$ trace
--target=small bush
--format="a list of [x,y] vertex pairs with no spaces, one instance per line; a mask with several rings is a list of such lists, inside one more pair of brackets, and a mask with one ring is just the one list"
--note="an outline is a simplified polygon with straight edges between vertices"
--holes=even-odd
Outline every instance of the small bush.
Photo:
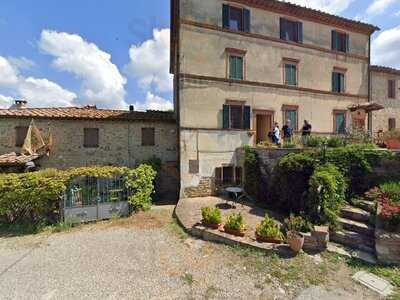
[[153,183],[157,173],[151,166],[147,165],[141,165],[137,168],[128,170],[126,178],[126,185],[132,192],[131,196],[129,196],[128,201],[132,206],[135,211],[141,210],[147,210],[151,208],[152,200],[152,196],[154,192],[154,183]]
[[387,182],[389,183],[385,183],[380,186],[380,190],[385,196],[389,198],[391,202],[398,203],[400,203],[400,182]]
[[309,136],[306,140],[306,146],[311,148],[315,148],[322,147],[324,143],[328,142],[326,137],[314,136]]
[[261,237],[263,238],[270,239],[283,239],[283,235],[280,229],[280,226],[278,222],[272,218],[270,218],[266,213],[265,217],[261,223],[257,225],[256,230],[256,234]]
[[314,223],[336,225],[338,216],[341,208],[345,200],[346,185],[344,177],[337,167],[331,164],[327,164],[316,169],[310,180],[310,186],[307,197],[305,214]]
[[220,209],[211,207],[205,207],[201,209],[203,221],[204,224],[215,225],[220,224],[222,221],[222,215]]
[[329,138],[328,138],[327,142],[327,146],[331,148],[337,148],[346,146],[347,144],[346,140],[343,138],[334,136]]
[[243,217],[240,213],[238,214],[233,214],[229,216],[228,217],[226,221],[224,226],[226,229],[233,230],[237,231],[242,232],[245,230],[245,226]]
[[301,232],[305,232],[303,233],[310,232],[312,229],[312,224],[301,216],[297,216],[291,215],[289,218],[285,219],[285,225],[288,231]]

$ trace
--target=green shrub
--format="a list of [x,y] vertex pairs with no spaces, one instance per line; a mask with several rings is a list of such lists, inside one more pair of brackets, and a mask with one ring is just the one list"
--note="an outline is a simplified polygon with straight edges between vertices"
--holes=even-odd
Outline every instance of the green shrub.
[[292,153],[282,158],[275,167],[273,171],[271,186],[270,185],[271,193],[270,197],[272,201],[271,204],[278,206],[278,207],[290,212],[299,213],[304,210],[303,195],[308,189],[309,185],[309,178],[313,173],[317,162],[313,157],[311,153],[303,152],[305,153]]
[[382,184],[380,187],[380,191],[394,203],[400,203],[400,182],[387,182],[389,183]]
[[312,229],[312,224],[301,216],[294,216],[292,213],[289,218],[285,219],[285,225],[288,231],[302,232],[307,233],[305,232],[310,232]]
[[309,136],[306,140],[306,145],[307,147],[316,148],[324,146],[322,145],[327,142],[327,138],[326,137],[314,136]]
[[243,217],[240,213],[238,214],[233,214],[229,216],[228,217],[224,225],[225,228],[231,230],[232,230],[243,232],[245,230],[245,226]]
[[153,191],[152,181],[155,175],[155,171],[149,166],[144,165],[132,170],[127,168],[109,167],[96,167],[76,168],[68,170],[63,170],[49,169],[28,173],[21,173],[17,174],[13,173],[0,175],[0,222],[10,224],[44,224],[55,223],[59,217],[59,206],[61,198],[72,180],[78,177],[113,178],[118,175],[123,175],[125,179],[125,183],[131,188],[133,193],[129,200],[134,207],[148,207]]
[[346,146],[347,143],[345,139],[340,137],[332,136],[334,137],[329,137],[327,141],[327,146],[331,148],[337,148]]
[[152,200],[152,196],[154,192],[154,185],[153,183],[157,173],[151,166],[143,164],[137,168],[128,170],[126,178],[126,185],[132,192],[131,196],[129,196],[128,201],[132,206],[135,211],[142,210],[147,210],[151,208]]
[[159,157],[155,156],[153,156],[148,159],[142,162],[142,164],[149,165],[157,172],[159,172],[161,170],[162,166],[162,161]]
[[220,224],[222,221],[222,215],[220,209],[212,207],[205,207],[201,209],[202,215],[202,220],[204,224],[208,224],[213,225]]
[[341,208],[345,201],[346,183],[344,177],[337,167],[331,164],[327,164],[317,168],[310,179],[310,185],[307,197],[305,214],[314,223],[336,225],[338,216]]
[[261,237],[264,238],[269,239],[267,238],[274,239],[283,239],[283,235],[280,229],[280,226],[278,222],[272,218],[270,218],[266,213],[265,217],[260,224],[257,225],[256,230],[256,234]]
[[244,170],[245,175],[244,182],[244,188],[247,193],[248,194],[253,197],[257,197],[258,192],[259,172],[259,165],[258,158],[257,154],[255,150],[249,147],[245,147],[244,149],[245,153]]

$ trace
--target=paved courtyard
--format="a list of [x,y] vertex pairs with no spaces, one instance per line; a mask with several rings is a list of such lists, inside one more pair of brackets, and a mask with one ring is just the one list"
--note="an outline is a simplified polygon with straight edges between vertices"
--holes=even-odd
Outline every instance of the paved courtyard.
[[184,234],[171,218],[172,208],[158,208],[146,213],[141,213],[129,219],[122,219],[96,224],[82,226],[67,232],[19,237],[0,237],[0,299],[297,299],[378,299],[377,295],[351,280],[352,272],[339,260],[332,261],[329,257],[319,256],[312,257],[305,254],[290,259],[268,256],[258,252],[209,243],[191,238]]

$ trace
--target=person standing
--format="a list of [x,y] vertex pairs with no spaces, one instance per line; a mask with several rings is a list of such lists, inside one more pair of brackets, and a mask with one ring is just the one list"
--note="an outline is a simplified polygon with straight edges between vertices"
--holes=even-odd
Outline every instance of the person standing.
[[279,125],[276,121],[273,131],[273,141],[276,145],[280,145],[281,143],[280,130]]
[[284,140],[290,142],[292,141],[293,133],[293,129],[291,125],[291,121],[288,119],[286,122],[286,123],[282,128]]
[[303,144],[306,144],[308,138],[311,134],[312,128],[312,126],[306,119],[302,128],[302,140]]

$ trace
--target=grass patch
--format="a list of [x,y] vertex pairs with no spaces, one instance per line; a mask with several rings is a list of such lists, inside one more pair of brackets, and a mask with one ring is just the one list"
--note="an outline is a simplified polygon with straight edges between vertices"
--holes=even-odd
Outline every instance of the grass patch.
[[176,235],[181,240],[186,240],[188,237],[188,235],[184,230],[179,224],[176,218],[173,218],[168,227],[172,233]]
[[193,275],[191,273],[187,273],[187,272],[183,274],[181,278],[182,278],[182,279],[186,284],[191,285],[194,283]]

